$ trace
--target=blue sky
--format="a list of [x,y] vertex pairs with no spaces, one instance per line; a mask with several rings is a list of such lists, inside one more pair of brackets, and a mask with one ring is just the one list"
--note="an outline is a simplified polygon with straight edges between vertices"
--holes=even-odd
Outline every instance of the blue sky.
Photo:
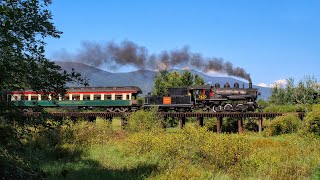
[[205,57],[219,57],[231,62],[236,66],[244,68],[251,76],[254,84],[266,83],[268,85],[277,80],[292,77],[297,81],[301,79],[306,75],[313,75],[320,81],[320,1],[316,0],[219,0],[153,0],[138,0],[134,1],[124,0],[109,1],[97,0],[86,1],[78,0],[53,0],[53,4],[49,8],[53,14],[53,21],[59,30],[64,31],[60,39],[47,38],[46,55],[50,58],[54,59],[56,53],[65,50],[69,52],[77,52],[83,41],[105,42],[110,41],[120,42],[124,40],[129,40],[147,48],[150,53],[158,53],[164,50],[178,49],[185,45],[189,45],[191,52],[199,52]]

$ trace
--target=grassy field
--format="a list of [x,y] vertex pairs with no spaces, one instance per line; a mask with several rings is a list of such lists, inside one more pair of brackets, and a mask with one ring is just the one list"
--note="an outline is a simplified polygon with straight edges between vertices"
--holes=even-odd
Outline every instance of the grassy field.
[[[183,130],[177,128],[176,123],[169,119],[160,121],[161,117],[154,111],[138,111],[128,116],[128,123],[124,128],[120,126],[120,119],[115,118],[112,122],[98,118],[95,122],[88,122],[84,120],[73,121],[67,120],[59,123],[49,120],[41,124],[16,129],[20,132],[27,132],[19,136],[20,143],[14,144],[5,138],[13,135],[8,127],[0,126],[3,131],[1,142],[8,144],[0,147],[0,167],[2,175],[13,179],[30,177],[32,179],[42,178],[47,179],[271,179],[320,179],[320,122],[320,106],[306,115],[304,122],[292,114],[290,114],[264,121],[264,131],[259,133],[248,130],[254,129],[255,123],[252,119],[245,119],[246,130],[243,134],[231,133],[218,134],[214,132],[215,126],[215,119],[205,119],[205,127],[199,127],[194,119],[190,118]],[[223,131],[228,132],[236,132],[237,121],[225,118],[223,124]],[[163,129],[164,125],[170,128]]]
[[[320,140],[318,136],[308,134],[296,133],[267,137],[263,134],[248,132],[241,134],[217,134],[190,122],[185,129],[181,130],[174,128],[167,130],[156,128],[135,132],[127,130],[121,130],[120,122],[117,118],[111,124],[99,118],[95,123],[81,122],[62,127],[60,131],[47,132],[45,136],[35,136],[30,144],[33,148],[33,153],[37,154],[37,165],[47,179],[59,179],[63,178],[72,179],[320,179],[320,168]],[[48,140],[53,144],[42,147]]]

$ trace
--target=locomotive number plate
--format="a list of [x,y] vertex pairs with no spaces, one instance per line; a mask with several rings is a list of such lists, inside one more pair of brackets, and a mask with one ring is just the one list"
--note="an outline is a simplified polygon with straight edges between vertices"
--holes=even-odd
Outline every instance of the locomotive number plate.
[[198,98],[201,99],[206,99],[208,97],[205,95],[199,95]]

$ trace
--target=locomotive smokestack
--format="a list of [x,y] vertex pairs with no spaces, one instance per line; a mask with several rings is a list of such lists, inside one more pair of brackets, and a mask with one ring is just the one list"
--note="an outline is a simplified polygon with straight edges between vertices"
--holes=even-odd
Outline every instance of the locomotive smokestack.
[[249,88],[252,88],[252,82],[250,78],[249,83]]

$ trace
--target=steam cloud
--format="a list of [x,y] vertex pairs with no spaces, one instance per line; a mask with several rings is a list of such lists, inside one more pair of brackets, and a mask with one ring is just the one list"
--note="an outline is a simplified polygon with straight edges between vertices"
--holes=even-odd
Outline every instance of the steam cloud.
[[66,52],[58,54],[60,58],[66,59],[68,55],[70,60],[87,64],[97,67],[104,65],[108,65],[112,69],[125,65],[130,65],[140,69],[147,69],[160,70],[169,69],[175,67],[179,68],[189,66],[205,72],[213,71],[227,74],[233,76],[243,78],[251,82],[250,74],[249,74],[242,68],[238,67],[234,67],[232,63],[219,58],[204,58],[200,53],[192,53],[187,46],[177,50],[164,51],[159,54],[149,54],[146,48],[142,46],[139,46],[133,42],[129,41],[123,41],[122,43],[118,44],[111,42],[105,44],[86,41],[82,43],[82,47],[78,53],[72,56],[67,54]]

